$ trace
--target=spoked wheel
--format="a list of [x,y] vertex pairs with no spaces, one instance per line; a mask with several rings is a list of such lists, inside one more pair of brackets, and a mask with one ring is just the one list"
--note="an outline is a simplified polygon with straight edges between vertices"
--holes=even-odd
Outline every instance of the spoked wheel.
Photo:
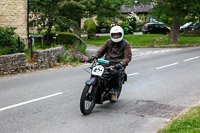
[[85,86],[82,93],[80,101],[80,109],[83,114],[86,115],[90,113],[91,113],[91,112],[93,109],[95,105],[95,99],[96,101],[95,96],[95,94],[94,96],[92,89],[93,91],[94,86],[89,85],[85,85]]

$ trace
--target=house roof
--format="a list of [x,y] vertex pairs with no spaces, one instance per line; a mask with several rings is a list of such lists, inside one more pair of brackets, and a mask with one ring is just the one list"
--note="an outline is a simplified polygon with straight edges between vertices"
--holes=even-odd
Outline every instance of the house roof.
[[149,12],[149,10],[153,8],[153,5],[152,4],[148,4],[144,5],[141,4],[137,6],[133,6],[132,8],[128,8],[124,6],[126,5],[122,5],[121,8],[121,13],[128,13],[133,12],[142,13]]

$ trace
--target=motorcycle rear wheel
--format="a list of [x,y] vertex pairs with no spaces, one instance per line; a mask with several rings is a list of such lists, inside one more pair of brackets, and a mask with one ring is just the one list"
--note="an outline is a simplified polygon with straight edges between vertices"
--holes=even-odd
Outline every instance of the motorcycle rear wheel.
[[90,85],[85,85],[85,86],[82,93],[80,101],[80,109],[83,114],[86,115],[90,114],[93,109],[94,109],[95,105],[96,98],[95,97],[95,93],[94,95],[92,90],[94,89],[94,86]]

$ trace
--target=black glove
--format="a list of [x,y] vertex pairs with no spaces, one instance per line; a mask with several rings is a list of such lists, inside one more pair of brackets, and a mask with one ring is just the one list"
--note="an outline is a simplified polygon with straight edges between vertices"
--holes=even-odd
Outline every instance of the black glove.
[[123,67],[121,63],[117,63],[114,67],[117,71],[118,70],[122,68]]
[[88,63],[92,63],[93,62],[95,58],[98,58],[96,57],[89,57],[87,61]]

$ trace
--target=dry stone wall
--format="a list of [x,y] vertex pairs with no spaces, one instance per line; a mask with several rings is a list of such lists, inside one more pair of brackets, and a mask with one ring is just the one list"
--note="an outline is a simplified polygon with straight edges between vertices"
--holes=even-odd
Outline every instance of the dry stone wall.
[[13,74],[25,72],[26,68],[26,55],[23,53],[19,53],[15,54],[7,55],[0,56],[0,75],[4,75]]
[[64,48],[63,46],[59,46],[59,47],[52,48],[44,50],[35,51],[33,52],[33,56],[32,63],[27,63],[26,56],[24,53],[19,53],[8,55],[4,55],[0,56],[0,76],[7,75],[15,74],[20,73],[29,72],[29,71],[45,69],[56,66],[58,62],[58,58],[59,54],[63,54],[64,52]]
[[61,47],[52,48],[44,50],[34,51],[33,54],[33,60],[34,64],[32,66],[33,68],[38,70],[39,69],[44,69],[58,65],[57,64],[59,54],[65,53],[64,52],[64,48],[63,46],[59,46]]

